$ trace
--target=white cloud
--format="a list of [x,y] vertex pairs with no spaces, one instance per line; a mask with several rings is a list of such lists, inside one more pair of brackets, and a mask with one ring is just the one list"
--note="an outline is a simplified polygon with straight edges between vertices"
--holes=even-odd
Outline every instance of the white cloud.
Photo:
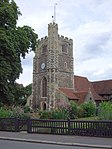
[[[106,70],[109,70],[109,63],[112,63],[111,57],[112,49],[112,28],[110,20],[109,21],[105,20],[105,22],[91,21],[85,24],[80,25],[76,30],[76,52],[76,74],[82,75],[86,75],[90,80],[96,80],[100,79],[100,80],[107,77],[108,78],[106,79],[111,78],[110,73]],[[105,74],[107,75],[104,75]]]

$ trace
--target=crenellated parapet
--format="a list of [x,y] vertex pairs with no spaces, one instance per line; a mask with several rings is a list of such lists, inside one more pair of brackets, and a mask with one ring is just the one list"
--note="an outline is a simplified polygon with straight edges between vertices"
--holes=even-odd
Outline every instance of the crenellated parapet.
[[38,40],[38,46],[36,50],[36,55],[39,56],[42,52],[43,47],[48,45],[48,37],[46,36],[44,37],[42,37],[42,38]]
[[48,25],[48,29],[53,26],[54,27],[58,28],[58,24],[54,22],[49,24]]
[[46,35],[45,37],[43,37],[40,39],[38,41],[39,44],[45,43],[46,40],[47,42],[48,38]]
[[59,41],[63,41],[68,43],[73,44],[73,40],[67,37],[60,35],[58,35],[58,37]]

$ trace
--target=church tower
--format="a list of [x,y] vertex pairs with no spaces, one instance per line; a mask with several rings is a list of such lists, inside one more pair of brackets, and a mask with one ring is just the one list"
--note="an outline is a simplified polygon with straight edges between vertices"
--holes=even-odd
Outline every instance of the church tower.
[[58,33],[58,25],[54,22],[49,24],[48,25],[48,37],[46,36],[38,41],[38,47],[35,52],[35,55],[33,63],[33,77],[32,102],[32,108],[36,108],[44,110],[50,110],[56,108],[56,101],[57,103],[56,94],[58,88],[74,88],[73,83],[74,78],[73,67],[73,40],[63,36],[59,36]]

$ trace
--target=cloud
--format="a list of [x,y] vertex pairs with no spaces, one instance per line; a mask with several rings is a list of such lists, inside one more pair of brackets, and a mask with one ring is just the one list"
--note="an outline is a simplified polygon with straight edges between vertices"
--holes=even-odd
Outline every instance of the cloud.
[[96,22],[92,21],[94,22],[89,22],[86,24],[82,24],[84,25],[79,26],[79,28],[77,28],[75,32],[76,32],[76,49],[77,61],[82,61],[99,58],[101,56],[105,56],[105,53],[108,53],[108,57],[110,57],[110,52],[112,52],[111,48],[112,44],[112,27],[110,27],[110,22]]
[[84,47],[86,51],[87,54],[90,55],[90,58],[94,58],[99,57],[105,53],[106,52],[104,48],[107,44],[111,36],[110,32],[105,32],[103,33],[98,34],[100,35],[97,34],[89,40],[89,43],[86,43],[85,47]]
[[[75,55],[81,56],[76,59],[75,72],[75,74],[84,76],[88,77],[89,80],[96,80],[111,79],[112,77],[112,72],[111,74],[112,68],[112,61],[111,57],[112,49],[112,35],[111,28],[109,28],[109,31],[103,32],[106,30],[102,30],[100,33],[96,32],[90,36],[90,40],[88,37],[89,36],[85,36],[83,44],[79,44],[79,46],[76,50],[78,54]],[[80,35],[79,37],[81,37]]]
[[103,80],[112,79],[111,75],[112,77],[112,67],[108,67],[107,65],[107,68],[101,69],[95,70],[97,71],[91,72],[90,76],[92,74],[94,76],[94,80],[93,77],[90,79],[95,81],[98,80]]
[[83,76],[88,77],[89,80],[92,81],[104,80],[108,80],[111,79],[112,81],[112,76],[111,78],[112,74],[112,67],[106,66],[108,67],[104,67],[99,69],[98,67],[98,69],[96,68],[91,69],[93,68],[89,69],[91,68],[88,69],[88,68],[80,73],[82,77]]

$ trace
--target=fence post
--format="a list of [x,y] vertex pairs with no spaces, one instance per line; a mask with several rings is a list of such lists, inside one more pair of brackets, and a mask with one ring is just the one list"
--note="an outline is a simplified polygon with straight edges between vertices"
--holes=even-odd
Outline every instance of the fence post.
[[15,132],[19,132],[19,119],[17,118],[15,118]]
[[70,135],[71,134],[70,129],[70,119],[68,117],[68,135]]
[[27,133],[31,133],[32,131],[31,120],[32,119],[28,118],[27,123]]

